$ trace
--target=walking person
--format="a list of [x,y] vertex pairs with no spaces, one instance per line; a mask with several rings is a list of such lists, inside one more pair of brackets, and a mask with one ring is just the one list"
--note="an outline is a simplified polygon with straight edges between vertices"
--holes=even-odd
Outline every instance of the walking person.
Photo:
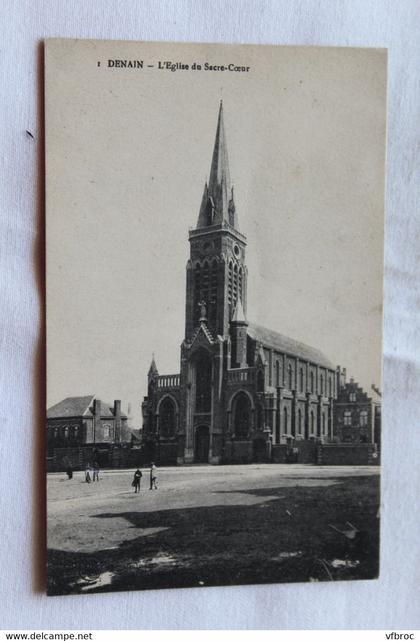
[[68,480],[71,480],[73,477],[73,469],[70,463],[67,466],[66,471],[67,477],[68,475]]
[[85,469],[85,481],[88,483],[92,482],[91,481],[91,467],[89,462],[88,462]]
[[135,489],[134,490],[135,493],[140,493],[140,489],[141,483],[142,473],[140,469],[139,468],[135,471],[133,480],[132,485]]
[[154,489],[158,489],[157,482],[157,469],[154,463],[152,461],[150,471],[150,485],[149,489],[151,490]]
[[93,467],[93,481],[99,481],[99,465],[97,461],[95,461]]

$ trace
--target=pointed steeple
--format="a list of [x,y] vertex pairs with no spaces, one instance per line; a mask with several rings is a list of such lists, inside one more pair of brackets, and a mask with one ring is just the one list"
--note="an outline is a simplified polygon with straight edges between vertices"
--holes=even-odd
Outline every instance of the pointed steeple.
[[158,376],[158,371],[155,360],[154,353],[152,355],[152,359],[151,364],[149,368],[148,375],[148,379],[153,378],[156,376]]
[[231,322],[235,323],[239,323],[248,324],[244,312],[241,300],[239,298],[235,309],[232,317],[232,321]]
[[210,174],[208,186],[206,182],[197,225],[198,228],[225,222],[237,228],[237,220],[233,196],[233,191],[230,179],[229,165],[223,115],[223,104],[220,100],[220,105],[217,126],[216,135],[212,158]]

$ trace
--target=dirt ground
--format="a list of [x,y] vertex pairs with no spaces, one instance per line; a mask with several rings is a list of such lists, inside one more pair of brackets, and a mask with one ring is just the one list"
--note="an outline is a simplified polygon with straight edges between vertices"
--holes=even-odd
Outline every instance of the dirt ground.
[[103,471],[97,483],[85,483],[83,472],[76,472],[70,481],[65,474],[48,474],[48,536],[49,594],[81,593],[117,590],[275,582],[368,579],[378,576],[379,530],[379,469],[375,467],[323,467],[299,465],[257,465],[166,467],[158,470],[158,489],[150,491],[148,471],[143,469],[141,492],[136,494],[131,486],[134,470]]

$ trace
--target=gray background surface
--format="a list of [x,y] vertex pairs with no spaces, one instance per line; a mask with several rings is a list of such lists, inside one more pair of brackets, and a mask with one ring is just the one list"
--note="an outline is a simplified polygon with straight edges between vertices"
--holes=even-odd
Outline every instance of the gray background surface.
[[[418,628],[419,521],[418,500],[419,475],[418,412],[420,393],[419,315],[420,287],[419,271],[420,223],[418,207],[420,4],[416,1],[305,1],[249,2],[211,1],[141,2],[129,0],[19,2],[8,0],[3,4],[0,65],[1,80],[0,109],[1,126],[0,183],[1,190],[0,317],[2,426],[0,471],[2,520],[0,624],[2,628],[127,628]],[[384,393],[382,527],[382,571],[379,581],[335,584],[278,585],[111,594],[47,598],[40,589],[39,569],[44,562],[42,532],[43,493],[40,454],[44,387],[42,321],[43,282],[42,153],[40,42],[44,37],[63,37],[388,47],[389,55],[388,173],[385,266]]]

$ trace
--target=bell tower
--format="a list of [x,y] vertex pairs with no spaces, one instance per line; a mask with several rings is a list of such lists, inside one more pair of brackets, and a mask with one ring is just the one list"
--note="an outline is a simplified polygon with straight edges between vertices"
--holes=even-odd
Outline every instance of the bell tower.
[[246,314],[246,299],[247,269],[245,263],[246,237],[239,232],[233,185],[230,180],[228,157],[223,115],[223,104],[220,102],[215,142],[212,157],[209,181],[205,184],[196,228],[189,233],[190,255],[187,265],[185,340],[190,340],[199,324],[203,306],[205,306],[207,327],[213,337],[227,338],[231,320],[239,300]]

